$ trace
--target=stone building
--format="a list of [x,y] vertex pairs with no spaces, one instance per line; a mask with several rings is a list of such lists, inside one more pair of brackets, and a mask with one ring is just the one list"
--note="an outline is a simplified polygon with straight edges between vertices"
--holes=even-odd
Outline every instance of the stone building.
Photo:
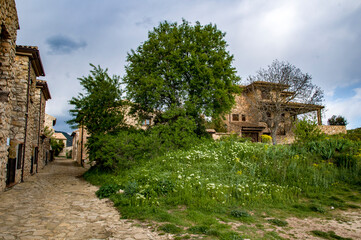
[[290,143],[294,141],[294,135],[292,129],[292,124],[299,114],[303,114],[316,111],[318,119],[318,124],[322,126],[321,115],[321,110],[325,107],[318,105],[293,102],[283,101],[281,100],[294,93],[287,91],[288,85],[265,82],[255,82],[245,86],[241,86],[242,92],[241,94],[235,96],[236,103],[230,114],[226,115],[225,118],[224,123],[228,133],[235,133],[241,136],[250,138],[255,142],[261,141],[261,135],[265,134],[270,136],[270,131],[266,123],[261,120],[259,116],[260,115],[257,109],[253,104],[252,99],[258,97],[259,101],[267,102],[269,112],[267,112],[268,117],[273,118],[274,112],[272,112],[274,102],[270,102],[270,97],[279,94],[280,101],[283,109],[286,110],[282,114],[277,133],[277,142],[282,143]]
[[49,140],[44,134],[45,110],[46,101],[51,98],[49,90],[46,81],[37,80],[37,77],[45,75],[40,56],[39,51],[37,47],[23,46],[17,46],[15,60],[13,68],[15,75],[14,85],[11,90],[11,102],[12,106],[11,117],[11,123],[9,136],[10,140],[10,144],[7,171],[7,186],[9,186],[23,180],[28,176],[37,172],[39,168],[44,167],[49,156],[50,146]]
[[36,124],[38,126],[37,130],[38,134],[37,142],[39,155],[38,158],[39,158],[37,166],[37,170],[43,168],[50,161],[52,156],[50,143],[50,136],[45,131],[45,123],[46,115],[45,111],[46,103],[51,97],[49,89],[46,81],[42,80],[37,80],[36,86],[37,86],[35,101],[36,100],[35,110],[38,108],[36,119],[37,119]]
[[64,147],[61,152],[60,152],[58,156],[62,156],[62,157],[66,156],[66,154],[67,150],[66,152],[67,144],[67,139],[64,135],[64,134],[59,132],[55,132],[52,137],[57,140],[60,141],[62,141],[64,145]]
[[16,38],[19,27],[18,19],[15,2],[14,0],[0,0],[0,8],[1,12],[0,19],[1,23],[0,44],[0,126],[0,191],[1,191],[23,180],[28,176],[35,173],[47,163],[47,157],[49,157],[50,145],[49,139],[44,134],[45,110],[46,101],[51,98],[48,86],[46,81],[38,80],[37,77],[45,75],[41,60],[39,51],[37,47],[23,46],[16,46]]
[[71,134],[72,138],[72,159],[78,163],[79,164],[83,166],[85,161],[88,160],[87,148],[86,147],[87,139],[89,136],[85,128],[81,127],[80,128],[76,130]]
[[10,99],[11,97],[11,89],[14,83],[14,74],[13,67],[15,58],[17,31],[19,29],[19,25],[15,2],[14,0],[0,0],[0,73],[0,190],[5,189],[7,177],[6,167],[8,162],[8,150],[10,143],[9,132],[10,134],[11,112],[12,107]]
[[54,117],[48,114],[45,114],[45,122],[44,124],[46,129],[47,127],[47,132],[48,130],[50,135],[51,135],[55,133],[55,131],[53,127],[54,126],[56,125],[56,120],[58,120]]

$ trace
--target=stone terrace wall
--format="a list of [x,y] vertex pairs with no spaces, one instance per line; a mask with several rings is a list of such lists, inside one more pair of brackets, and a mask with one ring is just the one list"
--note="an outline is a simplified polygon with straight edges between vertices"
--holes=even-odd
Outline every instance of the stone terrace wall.
[[1,33],[0,42],[0,191],[4,190],[6,186],[6,167],[8,156],[8,152],[7,139],[9,138],[9,134],[11,117],[11,111],[10,94],[11,85],[14,80],[14,73],[12,67],[14,61],[16,45],[17,29],[19,28],[18,19],[15,2],[14,0],[0,0],[0,35]]
[[319,125],[321,126],[317,126],[321,129],[321,131],[324,133],[328,135],[342,134],[346,134],[347,133],[346,126],[342,126],[328,125]]

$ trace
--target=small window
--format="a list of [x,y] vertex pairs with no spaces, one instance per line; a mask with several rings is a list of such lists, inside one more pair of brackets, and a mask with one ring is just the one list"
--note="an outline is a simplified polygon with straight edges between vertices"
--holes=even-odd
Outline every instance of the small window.
[[149,126],[150,125],[150,121],[152,120],[148,119],[145,119],[142,123],[143,126]]
[[18,146],[17,155],[17,169],[21,169],[22,167],[22,162],[23,148],[23,144],[19,144]]
[[232,114],[232,121],[239,121],[239,114]]
[[263,90],[261,93],[262,100],[263,99],[270,99],[271,97],[270,92],[266,90]]
[[271,113],[269,112],[267,112],[267,117],[270,118],[271,118]]
[[246,120],[246,115],[242,114],[242,121],[245,122]]

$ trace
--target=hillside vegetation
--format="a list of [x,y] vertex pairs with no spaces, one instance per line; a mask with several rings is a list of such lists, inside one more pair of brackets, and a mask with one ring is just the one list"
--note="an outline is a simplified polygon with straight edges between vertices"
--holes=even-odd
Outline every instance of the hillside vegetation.
[[[334,137],[295,145],[272,145],[247,142],[234,136],[220,141],[205,140],[201,143],[184,150],[177,150],[140,162],[129,169],[115,172],[105,172],[95,167],[86,173],[85,178],[92,183],[103,187],[96,193],[100,198],[109,197],[120,211],[121,217],[154,220],[161,231],[177,234],[180,239],[185,239],[198,234],[204,235],[211,239],[241,239],[246,236],[255,239],[282,239],[273,231],[262,231],[265,223],[281,226],[288,225],[283,219],[291,214],[302,217],[314,214],[326,214],[333,209],[358,208],[360,200],[361,172],[359,142]],[[232,222],[254,223],[247,229],[232,227]],[[261,233],[252,230],[252,226]],[[125,192],[119,193],[119,188]]]

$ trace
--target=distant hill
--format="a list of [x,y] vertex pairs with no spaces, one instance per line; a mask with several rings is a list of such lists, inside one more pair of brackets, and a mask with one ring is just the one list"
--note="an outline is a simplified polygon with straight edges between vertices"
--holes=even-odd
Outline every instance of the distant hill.
[[61,131],[54,131],[57,133],[61,133],[67,138],[67,142],[66,146],[68,147],[72,146],[72,138],[68,133]]

